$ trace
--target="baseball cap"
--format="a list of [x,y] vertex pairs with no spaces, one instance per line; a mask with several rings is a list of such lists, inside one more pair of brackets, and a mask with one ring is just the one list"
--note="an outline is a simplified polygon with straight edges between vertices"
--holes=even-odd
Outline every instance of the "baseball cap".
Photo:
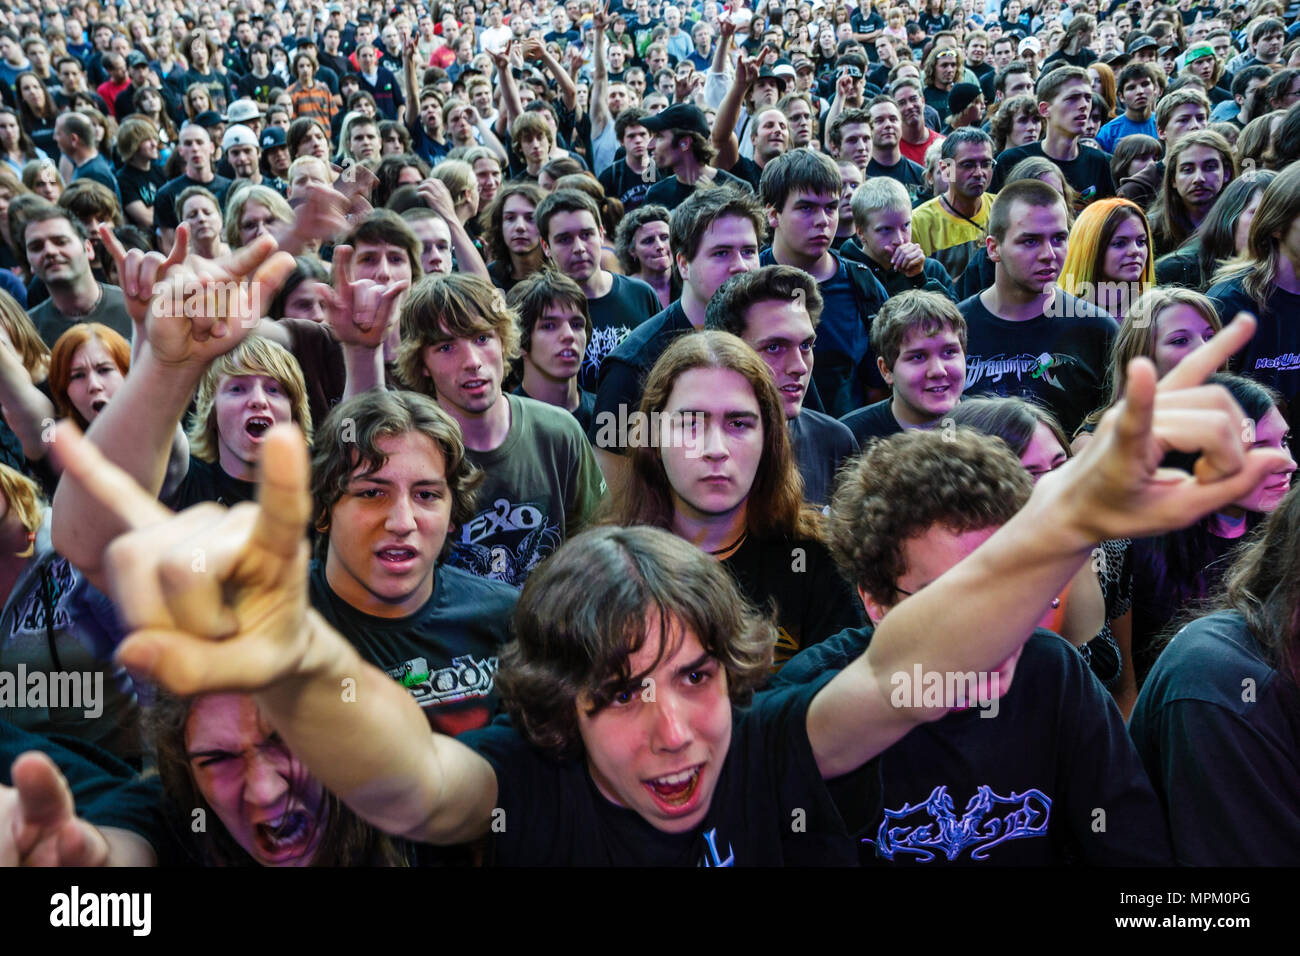
[[689,104],[675,104],[665,109],[656,115],[645,117],[640,124],[653,134],[666,130],[678,130],[697,133],[707,138],[712,134],[704,113],[696,106]]
[[260,118],[261,112],[257,104],[252,99],[238,99],[228,107],[226,118],[229,123],[242,123],[254,119]]
[[1036,55],[1041,53],[1041,43],[1037,38],[1031,36],[1023,39],[1019,42],[1018,49],[1018,53],[1023,53],[1028,49],[1033,51]]
[[236,146],[259,146],[258,138],[247,126],[239,125],[232,125],[226,130],[221,143],[222,150],[226,151]]
[[260,141],[260,145],[263,151],[280,147],[287,147],[286,131],[281,127],[272,125],[263,130]]
[[219,113],[212,110],[208,110],[199,113],[193,120],[194,124],[203,127],[207,129],[211,129],[226,122],[223,116]]
[[141,52],[134,50],[126,56],[126,65],[129,67],[148,66],[148,60]]
[[1159,47],[1157,41],[1153,38],[1147,35],[1143,35],[1130,40],[1127,45],[1127,53],[1132,54],[1142,49]]

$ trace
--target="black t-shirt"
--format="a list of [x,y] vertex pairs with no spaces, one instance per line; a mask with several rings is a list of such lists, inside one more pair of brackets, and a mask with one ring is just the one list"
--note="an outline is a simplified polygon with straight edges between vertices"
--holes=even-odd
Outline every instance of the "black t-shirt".
[[1300,316],[1300,296],[1275,285],[1267,299],[1261,303],[1252,298],[1245,292],[1240,279],[1214,284],[1206,293],[1214,300],[1221,321],[1226,324],[1240,311],[1246,311],[1258,317],[1259,325],[1251,341],[1229,362],[1232,370],[1272,388],[1282,396],[1286,404],[1284,411],[1293,428],[1299,419],[1296,398],[1300,390]]
[[[688,185],[673,175],[658,181],[646,192],[644,204],[656,204],[665,206],[670,212],[692,195],[698,187],[698,184]],[[747,191],[753,191],[747,182],[722,170],[716,170],[714,185],[728,185]]]
[[1293,866],[1300,857],[1300,704],[1294,684],[1266,660],[1259,643],[1238,612],[1224,611],[1198,619],[1179,632],[1156,663],[1132,713],[1129,730],[1167,814],[1177,863],[1195,866]]
[[127,165],[118,170],[117,176],[122,196],[123,208],[136,201],[142,202],[146,207],[153,207],[159,190],[167,181],[163,165],[155,160],[146,171]]
[[[856,865],[858,855],[818,770],[807,733],[807,708],[829,677],[810,684],[757,694],[750,708],[733,708],[730,745],[720,768],[710,807],[698,829],[674,835],[656,829],[635,811],[617,806],[599,792],[583,760],[554,760],[533,746],[503,717],[486,729],[463,735],[460,740],[491,763],[498,782],[497,802],[507,824],[490,836],[490,862],[500,865],[628,866],[713,866]],[[865,781],[879,785],[873,774],[862,774]],[[798,810],[803,827],[791,826]]]
[[185,74],[182,86],[187,90],[194,84],[200,84],[208,90],[211,98],[213,109],[219,112],[224,112],[228,104],[230,89],[230,83],[227,76],[214,73],[201,73],[191,67]]
[[950,114],[949,105],[950,90],[944,90],[931,86],[925,86],[923,92],[925,103],[936,111],[942,121],[946,121]]
[[281,85],[280,81],[269,73],[265,76],[259,77],[250,73],[240,78],[237,85],[240,97],[253,99],[265,103],[269,103],[271,90]]
[[[596,397],[593,392],[586,391],[580,388],[579,393],[580,402],[578,407],[570,412],[576,418],[585,432],[589,432],[592,426],[594,414]],[[513,394],[536,400],[534,396],[529,395],[521,385],[514,390]]]
[[498,712],[499,699],[495,685],[499,650],[508,640],[518,592],[507,585],[474,576],[440,562],[437,567],[432,595],[417,612],[402,618],[380,618],[360,612],[334,593],[327,582],[324,562],[313,562],[310,578],[312,606],[371,663],[383,670],[412,694],[435,731],[450,735],[486,726]]
[[602,363],[592,428],[588,433],[589,440],[598,448],[620,455],[626,453],[617,436],[626,435],[626,430],[617,426],[620,420],[626,422],[631,414],[639,409],[645,377],[664,350],[679,336],[695,330],[678,300],[633,329]]
[[756,606],[775,610],[778,634],[773,663],[777,669],[799,652],[847,628],[860,626],[863,621],[861,602],[839,573],[826,546],[815,540],[758,539],[750,535],[735,553],[722,561],[739,586],[746,599]]
[[762,169],[754,160],[744,156],[739,156],[728,172],[732,175],[747,182],[754,192],[758,194],[762,173]]
[[589,391],[595,391],[599,383],[601,363],[632,330],[661,310],[658,296],[650,286],[642,280],[610,272],[613,282],[609,292],[600,298],[587,300],[592,324],[592,332],[585,351],[579,378],[580,387]]
[[183,174],[165,183],[156,193],[154,206],[155,210],[155,225],[159,228],[175,229],[179,223],[178,213],[175,207],[175,202],[180,193],[191,186],[202,186],[214,195],[220,207],[224,210],[227,193],[232,184],[232,180],[218,175],[209,182],[204,183]]
[[[1025,644],[1009,687],[976,686],[980,704],[918,726],[882,754],[883,809],[860,834],[862,863],[1049,866],[1073,862],[1095,865],[1170,865],[1172,856],[1161,809],[1115,703],[1067,641],[1040,628]],[[864,653],[873,633],[870,627],[842,632],[792,660],[775,679],[776,687],[818,679],[841,670]],[[906,705],[924,690],[895,679],[892,692]],[[841,805],[845,820],[855,819],[853,808]],[[1097,809],[1104,809],[1104,827],[1098,827]]]
[[179,511],[199,503],[214,502],[230,507],[241,502],[256,500],[256,484],[234,478],[225,472],[219,463],[205,461],[191,455],[188,471],[176,489],[164,502],[170,508]]
[[900,433],[904,430],[893,414],[891,409],[892,397],[851,412],[842,418],[841,422],[850,429],[859,446],[864,449],[871,440]]
[[[1064,161],[1048,157],[1062,172],[1066,180],[1080,195],[1079,209],[1095,200],[1116,196],[1116,187],[1110,169],[1110,156],[1095,146],[1079,145],[1079,155],[1074,160]],[[1041,141],[1004,150],[997,158],[993,179],[988,192],[993,193],[1000,191],[1011,171],[1019,161],[1029,157],[1046,157]]]
[[98,827],[111,827],[128,830],[141,836],[156,848],[163,842],[166,826],[160,811],[163,792],[158,776],[140,777],[133,768],[106,751],[87,742],[60,735],[38,735],[23,730],[0,718],[0,785],[12,786],[11,766],[19,755],[32,750],[41,751],[50,757],[67,780],[78,816]]
[[1016,323],[992,315],[977,294],[958,306],[967,323],[967,376],[964,394],[993,394],[1001,396],[1021,396],[1038,402],[1052,410],[1068,436],[1073,434],[1086,416],[1107,403],[1109,393],[1106,379],[1112,344],[1118,328],[1114,319],[1094,306],[1057,288],[1049,313]]
[[833,492],[835,477],[844,461],[857,454],[859,447],[851,432],[841,422],[821,412],[804,407],[797,417],[787,422],[792,449],[804,486],[804,500],[819,507],[828,503]]
[[645,203],[647,194],[658,179],[658,172],[652,162],[647,167],[646,172],[650,178],[635,173],[629,168],[625,159],[620,159],[600,172],[598,179],[607,195],[619,199],[623,204],[625,212],[630,212]]
[[920,191],[924,186],[924,168],[906,157],[900,155],[900,161],[892,166],[886,166],[879,163],[873,158],[869,161],[866,171],[867,177],[884,176],[894,179],[903,185],[908,190],[909,198],[915,203]]

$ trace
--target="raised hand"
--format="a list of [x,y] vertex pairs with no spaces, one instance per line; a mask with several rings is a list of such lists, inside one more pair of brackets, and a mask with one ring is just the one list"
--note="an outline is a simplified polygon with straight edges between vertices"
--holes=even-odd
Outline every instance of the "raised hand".
[[523,56],[526,61],[535,62],[543,62],[545,57],[545,49],[544,45],[540,39],[536,37],[530,37],[524,40],[522,50]]
[[380,347],[397,318],[397,302],[410,283],[405,279],[385,285],[369,279],[354,279],[351,266],[353,250],[350,246],[337,246],[333,257],[334,287],[326,297],[328,307],[327,320],[337,339],[343,344],[372,349]]
[[292,223],[274,223],[269,227],[281,250],[295,256],[300,254],[314,242],[331,243],[346,234],[350,229],[349,212],[359,196],[351,200],[337,189],[315,183],[309,183],[305,200],[295,207]]
[[261,318],[268,304],[296,265],[292,256],[276,250],[276,242],[269,236],[263,236],[225,257],[214,261],[193,257],[171,267],[156,284],[146,320],[146,338],[156,359],[167,365],[205,367],[212,359],[236,347]]
[[604,0],[594,8],[592,15],[592,25],[595,30],[603,34],[608,29],[610,21],[608,10],[608,0]]
[[288,675],[308,670],[311,640],[307,602],[308,548],[304,533],[311,511],[307,451],[300,432],[292,425],[277,426],[267,433],[261,458],[257,504],[245,503],[229,510],[208,503],[173,516],[85,440],[73,425],[61,423],[53,451],[64,470],[62,480],[73,482],[129,530],[109,545],[106,562],[113,598],[131,634],[118,648],[117,661],[133,673],[181,695],[263,688]]
[[923,249],[919,244],[913,242],[899,245],[895,250],[891,258],[891,267],[909,277],[914,277],[922,273],[926,256]]
[[742,53],[737,62],[737,82],[747,89],[756,81],[764,64],[773,52],[770,48],[765,47],[754,57],[745,57]]
[[136,327],[142,326],[154,300],[157,283],[174,267],[180,264],[188,256],[189,224],[183,223],[177,227],[171,252],[166,256],[156,252],[145,252],[135,249],[126,251],[114,233],[111,224],[101,223],[98,228],[98,236],[114,262],[128,313]]
[[[1208,342],[1204,343],[1157,383],[1155,367],[1148,359],[1136,359],[1128,366],[1125,398],[1105,414],[1093,440],[1068,465],[1041,479],[1056,495],[1067,526],[1081,532],[1082,542],[1154,535],[1181,528],[1243,496],[1266,477],[1290,464],[1284,452],[1270,449],[1245,449],[1243,437],[1247,417],[1225,389],[1201,384],[1252,338],[1257,322],[1243,313]],[[1192,474],[1159,466],[1167,453],[1174,450],[1198,455]]]
[[455,203],[446,184],[440,179],[430,177],[419,184],[416,191],[430,203],[433,210],[449,224],[453,222],[459,222],[455,209]]
[[510,58],[515,46],[515,41],[512,39],[498,52],[487,51],[495,67],[499,74],[506,72],[510,69]]
[[730,40],[737,31],[737,25],[733,20],[731,14],[725,13],[718,18],[718,33],[720,42],[724,39]]
[[30,751],[19,756],[12,766],[13,787],[0,785],[0,867],[23,866],[102,866],[109,862],[110,844],[97,828],[76,816],[72,794],[65,778],[48,755],[38,751]]

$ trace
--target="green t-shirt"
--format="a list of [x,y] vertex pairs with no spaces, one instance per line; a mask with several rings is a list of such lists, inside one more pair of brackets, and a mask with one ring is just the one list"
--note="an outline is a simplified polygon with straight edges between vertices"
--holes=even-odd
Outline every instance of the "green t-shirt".
[[511,425],[505,441],[491,452],[466,451],[468,459],[486,473],[478,492],[476,514],[460,530],[447,563],[479,576],[521,587],[532,570],[559,546],[583,529],[606,491],[605,482],[581,426],[567,411],[529,398],[509,394]]

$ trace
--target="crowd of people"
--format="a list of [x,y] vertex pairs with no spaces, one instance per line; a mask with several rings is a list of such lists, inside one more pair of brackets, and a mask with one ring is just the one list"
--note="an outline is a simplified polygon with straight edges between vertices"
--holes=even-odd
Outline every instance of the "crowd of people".
[[898,0],[684,0],[376,0],[8,2],[0,15],[0,863],[50,865],[1295,865],[1300,853],[1300,496],[1291,492],[1300,349],[1300,11],[1277,0]]

